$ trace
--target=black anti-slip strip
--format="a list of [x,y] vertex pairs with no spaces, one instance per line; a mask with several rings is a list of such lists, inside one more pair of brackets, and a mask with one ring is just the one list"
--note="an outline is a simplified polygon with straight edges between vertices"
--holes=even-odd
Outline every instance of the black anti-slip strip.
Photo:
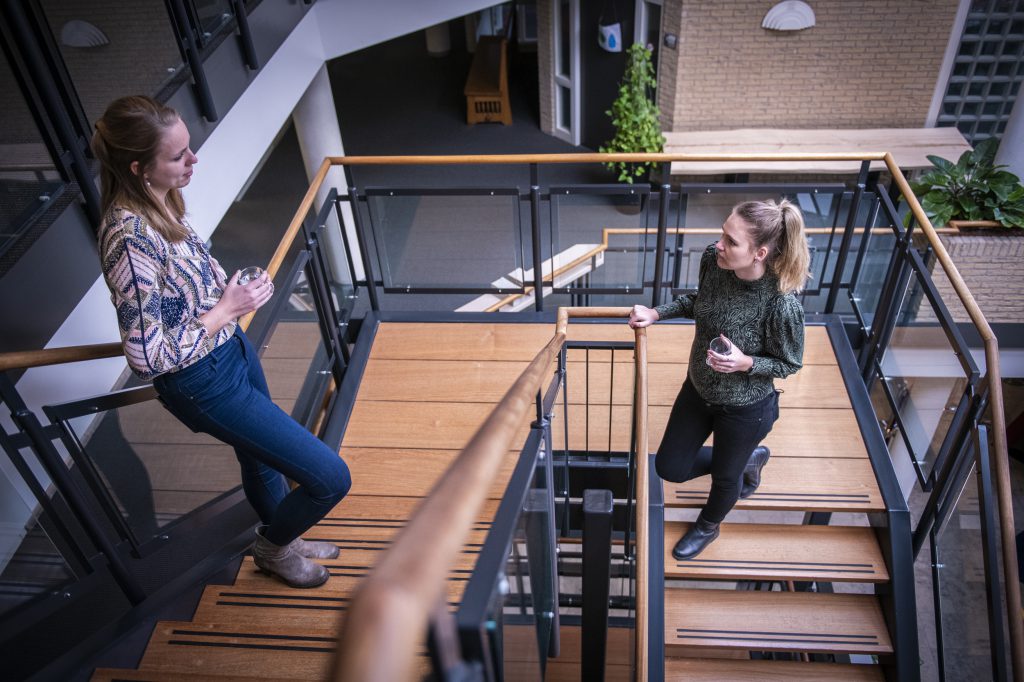
[[804,637],[826,637],[868,639],[877,640],[877,635],[866,635],[835,633],[793,632],[765,631],[725,630],[721,630],[701,628],[676,628],[677,633],[693,632],[710,633],[722,633],[719,635],[758,635]]
[[178,629],[173,629],[170,634],[179,635],[184,635],[214,637],[228,637],[250,639],[288,640],[303,641],[330,642],[337,643],[337,638],[331,637],[292,635],[258,634],[210,631],[194,631]]
[[[771,492],[764,495],[799,498],[861,498],[866,499],[871,496],[867,494],[851,493],[839,494],[841,493],[800,493],[778,492]],[[676,491],[677,496],[689,495],[702,498],[707,497],[708,493],[699,491]],[[755,492],[749,499],[759,494]]]
[[322,653],[333,653],[336,651],[335,647],[311,647],[276,645],[268,645],[237,643],[199,642],[184,640],[169,640],[168,644],[173,645],[196,646],[223,648],[253,649],[260,650],[283,651],[296,651]]
[[285,599],[292,600],[299,599],[309,601],[317,601],[346,602],[351,599],[347,597],[329,597],[307,596],[299,596],[284,594],[251,593],[229,592],[221,592],[220,597],[252,598],[265,599]]
[[752,559],[687,559],[687,563],[715,563],[721,561],[728,561],[731,563],[777,564],[783,566],[854,566],[862,568],[870,568],[871,564],[867,563],[839,563],[832,561],[824,561],[820,562],[814,561],[756,561]]
[[[677,635],[677,639],[683,640],[694,639],[710,639],[714,640],[729,639],[733,639],[756,643],[775,642],[780,642],[793,643],[794,645],[815,644],[828,644],[849,645],[862,642],[852,642],[846,639],[833,640],[825,639],[805,639],[794,637],[772,637],[740,636],[728,637],[724,635]],[[877,640],[873,639],[862,644],[877,644]]]
[[[700,568],[711,568],[734,569],[738,570],[763,568],[766,571],[810,572],[815,572],[822,571],[822,568],[802,568],[798,566],[784,566],[778,567],[768,566],[762,567],[733,565],[726,563],[700,566]],[[830,573],[857,574],[871,574],[873,571],[869,569],[838,569],[830,568],[826,570]],[[685,568],[689,562],[676,563],[676,568]]]
[[223,601],[219,600],[214,603],[219,606],[237,606],[259,608],[274,608],[289,609],[310,610],[343,611],[347,610],[347,606],[335,606],[304,604],[291,604],[271,603],[249,602]]

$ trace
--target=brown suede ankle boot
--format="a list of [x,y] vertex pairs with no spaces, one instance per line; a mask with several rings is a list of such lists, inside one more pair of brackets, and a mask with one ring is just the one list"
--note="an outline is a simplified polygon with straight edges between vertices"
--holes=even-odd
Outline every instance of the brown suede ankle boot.
[[340,553],[338,546],[332,543],[321,541],[306,541],[300,537],[292,542],[292,548],[302,556],[309,559],[334,559],[338,557]]
[[301,588],[313,588],[324,584],[329,579],[329,573],[326,568],[300,555],[294,548],[292,543],[284,546],[274,545],[263,536],[264,528],[257,528],[257,538],[252,549],[254,562],[258,569],[276,577],[292,587]]

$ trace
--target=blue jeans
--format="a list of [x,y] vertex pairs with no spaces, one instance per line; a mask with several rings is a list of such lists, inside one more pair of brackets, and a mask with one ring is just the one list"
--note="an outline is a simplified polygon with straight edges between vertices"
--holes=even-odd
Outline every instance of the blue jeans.
[[[206,433],[234,447],[240,465],[243,490],[266,528],[264,534],[267,540],[278,545],[287,545],[323,518],[350,491],[351,479],[348,467],[338,454],[295,421],[272,402],[257,354],[240,329],[231,339],[194,364],[180,371],[157,376],[153,382],[160,400],[169,411],[193,431]],[[285,477],[295,482],[298,486],[290,492]]]
[[[743,472],[754,448],[768,435],[779,415],[778,392],[774,392],[760,401],[744,406],[717,405],[705,402],[687,378],[675,401],[655,461],[656,471],[662,479],[674,482],[684,482],[710,473],[712,478],[710,493],[701,515],[707,522],[720,523],[736,503],[740,495]],[[713,445],[709,447],[703,445],[710,434],[714,434]]]

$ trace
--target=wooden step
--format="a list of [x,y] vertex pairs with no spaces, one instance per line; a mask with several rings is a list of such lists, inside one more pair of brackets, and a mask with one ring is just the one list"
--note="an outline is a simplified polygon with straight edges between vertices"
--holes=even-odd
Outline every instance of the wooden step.
[[[340,454],[350,468],[355,487],[360,495],[400,496],[423,497],[429,494],[432,487],[451,465],[461,451],[457,450],[375,448],[371,447],[346,447],[341,448]],[[522,448],[516,448],[503,460],[488,493],[489,499],[501,499]]]
[[892,646],[878,600],[872,595],[694,589],[668,589],[665,593],[665,638],[667,655],[672,655],[672,650],[687,645],[758,651],[788,651],[820,653],[874,654],[891,653]]
[[[335,590],[347,590],[350,582],[362,580],[373,570],[372,565],[360,566],[352,562],[348,562],[343,555],[334,560],[316,560],[327,568],[331,576],[323,588]],[[284,588],[288,590],[288,586],[275,578],[259,571],[250,557],[246,557],[240,566],[234,585],[248,589],[264,587],[269,589]],[[464,547],[456,559],[456,564],[449,573],[449,580],[464,584],[471,574],[479,552],[479,546]]]
[[[766,509],[779,510],[868,512],[885,510],[870,462],[865,459],[819,459],[773,456],[763,470],[761,485],[752,496],[737,503],[736,509]],[[699,508],[705,504],[711,483],[710,476],[703,476],[684,483],[664,482],[665,506]]]
[[[418,402],[460,402],[497,403],[526,367],[526,361],[438,361],[379,359],[368,362],[356,400]],[[633,399],[634,368],[631,352],[617,351],[615,363],[596,361],[598,351],[591,351],[591,361],[570,360],[567,367],[568,390],[566,394],[571,404],[608,404],[610,398],[616,405],[630,405]],[[809,365],[787,379],[778,381],[777,386],[784,391],[780,397],[782,407],[852,409],[838,365]],[[648,405],[671,406],[685,380],[688,366],[683,358],[679,364],[660,364],[657,371],[649,374]]]
[[[357,401],[353,408],[342,443],[343,447],[365,447],[410,449],[461,450],[494,409],[494,403],[376,401]],[[521,429],[511,443],[513,448],[521,448],[525,442],[533,416],[532,411],[525,416]],[[358,481],[353,480],[353,490],[358,486]]]
[[777,580],[845,582],[888,582],[888,574],[873,529],[865,527],[760,524],[722,524],[720,536],[696,558],[684,561],[677,560],[670,554],[674,544],[692,524],[668,521],[665,525],[665,578],[717,580]]
[[[790,457],[827,458],[850,458],[867,459],[867,453],[853,410],[798,408],[782,408],[778,420],[764,442],[777,455]],[[612,449],[622,451],[628,448],[631,431],[632,409],[628,405],[602,406],[591,406],[589,412],[589,430],[587,412],[582,406],[569,406],[569,440],[571,449],[582,449],[588,429],[592,448],[607,448],[610,424]],[[660,444],[670,412],[670,406],[649,406],[648,413],[650,452],[656,452]],[[556,406],[552,427],[553,447],[557,450],[563,448],[564,438],[563,407],[560,401]]]
[[[370,358],[457,360],[513,360],[530,361],[554,334],[554,325],[499,322],[482,324],[385,322],[379,325]],[[688,357],[695,327],[689,323],[661,323],[648,328],[649,363],[677,362]],[[634,341],[634,333],[623,319],[600,324],[570,321],[566,337],[571,340]],[[819,364],[835,364],[835,356],[825,326],[810,325],[805,328],[804,365]]]
[[825,680],[832,682],[881,682],[885,679],[880,667],[876,665],[859,665],[788,661],[703,659],[685,658],[667,658],[665,662],[665,682],[818,682]]
[[[298,627],[273,627],[252,624],[242,628],[231,624],[174,622],[157,623],[139,667],[140,671],[192,673],[195,679],[211,675],[243,675],[252,679],[290,679],[313,680],[328,679],[335,651],[338,644],[336,635],[319,633]],[[429,661],[422,646],[417,653],[415,680],[429,669]]]
[[[211,585],[205,589],[193,618],[193,623],[210,622],[244,627],[251,623],[279,627],[292,627],[300,623],[303,628],[328,633],[335,633],[349,606],[352,594],[359,583],[359,579],[332,578],[325,586],[314,589],[295,589],[279,583],[275,585]],[[464,574],[458,579],[448,581],[446,598],[453,609],[459,606],[469,574]]]

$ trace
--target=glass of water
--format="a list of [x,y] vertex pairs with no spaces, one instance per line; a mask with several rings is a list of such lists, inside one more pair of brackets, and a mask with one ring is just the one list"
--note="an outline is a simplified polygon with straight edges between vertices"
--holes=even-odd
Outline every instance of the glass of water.
[[250,266],[243,269],[239,275],[237,282],[240,285],[244,285],[259,278],[263,273],[262,267],[254,266]]
[[[732,344],[724,336],[720,335],[712,339],[709,345],[709,349],[713,352],[720,355],[725,355],[731,352],[732,348]],[[711,365],[710,358],[706,358],[706,364]]]

